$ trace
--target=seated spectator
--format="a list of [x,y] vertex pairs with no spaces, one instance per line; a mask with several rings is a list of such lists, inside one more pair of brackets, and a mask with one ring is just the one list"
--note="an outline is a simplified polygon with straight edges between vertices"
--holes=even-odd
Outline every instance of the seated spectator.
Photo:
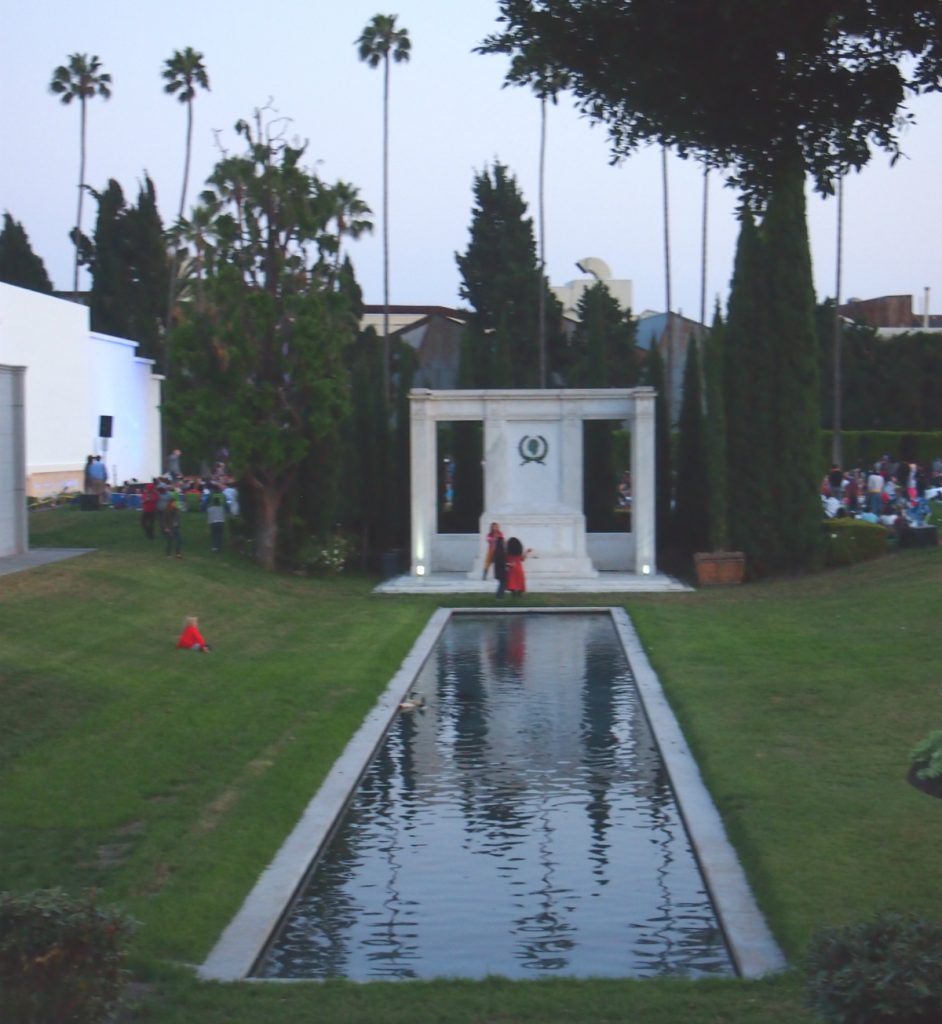
[[204,639],[198,628],[198,618],[194,616],[189,616],[185,619],[183,631],[177,643],[177,648],[207,653],[212,650]]

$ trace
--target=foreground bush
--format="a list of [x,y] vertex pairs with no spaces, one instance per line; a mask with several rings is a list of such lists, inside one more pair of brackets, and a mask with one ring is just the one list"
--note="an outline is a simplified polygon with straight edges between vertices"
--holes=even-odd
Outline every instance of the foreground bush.
[[75,899],[58,888],[25,894],[0,893],[0,1020],[18,1024],[98,1024],[106,1020],[118,1002],[124,974],[121,968],[124,957],[121,945],[130,928],[130,921],[119,913],[95,907],[94,892]]
[[910,755],[911,765],[917,778],[923,780],[933,780],[942,777],[942,730],[934,730],[923,740],[913,748]]
[[942,924],[914,917],[885,912],[866,922],[819,933],[810,944],[806,959],[808,996],[812,1005],[826,1020],[840,1024],[938,1024],[942,1019]]
[[878,557],[886,553],[888,532],[884,526],[850,518],[826,520],[823,524],[825,536],[825,563],[830,566],[843,566]]

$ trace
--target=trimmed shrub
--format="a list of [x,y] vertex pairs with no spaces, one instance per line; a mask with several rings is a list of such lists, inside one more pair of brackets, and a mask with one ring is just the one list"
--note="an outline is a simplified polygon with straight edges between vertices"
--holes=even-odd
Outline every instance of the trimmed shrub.
[[916,777],[922,780],[939,779],[942,775],[942,730],[935,730],[913,748],[910,754],[911,765]]
[[937,1024],[942,1018],[942,924],[907,915],[884,912],[865,922],[843,928],[823,931],[813,939],[806,954],[807,994],[811,1005],[826,1020],[835,1024]]
[[849,518],[825,520],[822,525],[825,537],[825,561],[828,566],[843,566],[878,557],[886,553],[888,532],[882,525]]
[[75,898],[57,888],[24,894],[0,893],[0,1020],[29,1024],[97,1024],[107,1019],[117,1004],[124,978],[122,943],[132,925],[121,913],[96,907],[94,891]]

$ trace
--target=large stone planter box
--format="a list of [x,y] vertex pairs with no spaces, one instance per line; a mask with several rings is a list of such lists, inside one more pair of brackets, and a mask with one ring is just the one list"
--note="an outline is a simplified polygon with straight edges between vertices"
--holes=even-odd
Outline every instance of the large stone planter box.
[[724,552],[696,553],[694,559],[698,586],[739,584],[743,582],[745,570],[745,555],[741,552]]

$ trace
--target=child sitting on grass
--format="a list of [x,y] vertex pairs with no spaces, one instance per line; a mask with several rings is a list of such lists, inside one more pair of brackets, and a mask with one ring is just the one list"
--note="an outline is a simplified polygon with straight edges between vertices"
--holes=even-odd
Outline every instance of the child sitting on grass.
[[187,616],[184,622],[184,628],[177,643],[178,648],[207,653],[211,651],[210,647],[205,641],[198,628],[198,618],[194,616]]

